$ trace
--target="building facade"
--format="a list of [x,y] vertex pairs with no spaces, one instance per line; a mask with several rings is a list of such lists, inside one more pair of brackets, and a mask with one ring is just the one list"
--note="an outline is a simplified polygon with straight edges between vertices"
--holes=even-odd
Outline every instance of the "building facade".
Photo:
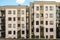
[[[49,38],[54,38],[54,39],[56,38],[56,5],[55,2],[35,2],[30,4],[30,9],[34,11],[30,11],[30,15],[32,15],[30,18],[32,20],[30,21],[31,23],[30,29],[33,29],[34,30],[34,34],[33,35],[31,30],[31,38],[34,35],[35,36],[35,38],[45,38],[45,39],[48,38],[49,39]],[[34,25],[31,24],[34,23]],[[33,22],[33,21],[35,21]],[[33,15],[34,15],[34,16]],[[32,16],[33,16],[33,17]],[[31,18],[32,18],[32,19]],[[33,28],[34,28],[34,29]]]
[[59,27],[60,25],[59,20],[60,15],[59,17],[59,15],[60,11],[59,13],[60,9],[60,4],[59,6],[60,3],[59,2],[49,1],[45,2],[47,1],[43,2],[45,1],[34,1],[36,2],[32,2],[31,1],[30,6],[19,6],[21,5],[17,6],[0,6],[0,31],[1,29],[0,33],[0,37],[5,38],[26,38],[24,39],[28,38],[33,39],[33,38],[38,39],[45,38],[43,39],[47,39],[54,38],[52,39],[60,38],[59,34],[60,34],[59,30],[60,32]]
[[[28,38],[30,37],[25,35],[29,35],[29,28],[28,30],[29,26],[29,8],[26,6],[3,6],[5,7],[0,7],[1,9],[1,14],[0,12],[1,16],[1,21],[2,25],[1,23],[2,26],[0,26],[5,28],[1,28],[2,30],[1,34],[0,35],[1,35],[6,38],[20,38],[20,37],[24,38]],[[5,18],[4,19],[4,17],[5,17]],[[2,34],[2,32],[3,32],[3,33]]]
[[57,3],[56,12],[56,17],[57,21],[56,19],[57,23],[56,24],[57,28],[56,26],[57,30],[56,29],[57,33],[56,31],[57,34],[57,36],[56,34],[57,38],[60,38],[60,4]]

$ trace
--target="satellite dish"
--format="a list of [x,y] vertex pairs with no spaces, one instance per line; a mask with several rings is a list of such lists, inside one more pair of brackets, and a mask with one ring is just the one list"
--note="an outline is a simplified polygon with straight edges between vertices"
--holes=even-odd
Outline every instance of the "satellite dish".
[[26,1],[24,0],[16,0],[16,4],[17,2],[20,6],[21,5]]

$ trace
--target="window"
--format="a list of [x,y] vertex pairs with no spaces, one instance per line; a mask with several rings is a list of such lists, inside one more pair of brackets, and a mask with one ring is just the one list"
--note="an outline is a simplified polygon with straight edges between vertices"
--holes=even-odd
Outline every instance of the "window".
[[36,28],[36,32],[39,32],[39,28]]
[[41,17],[43,17],[43,14],[41,14]]
[[53,35],[50,35],[50,38],[53,38]]
[[8,34],[12,34],[12,31],[8,31]]
[[24,17],[22,17],[22,21],[24,21]]
[[32,28],[31,31],[34,32],[34,28]]
[[48,28],[46,28],[46,32],[48,32]]
[[36,21],[36,25],[39,25],[39,21]]
[[51,18],[53,18],[53,14],[51,12],[50,17]]
[[22,34],[24,34],[25,33],[23,29]]
[[22,10],[22,14],[24,14],[24,10]]
[[43,6],[40,6],[40,10],[43,10]]
[[42,24],[43,24],[43,21],[39,22]]
[[18,14],[20,14],[20,10],[18,10]]
[[14,30],[13,32],[14,36],[16,33]]
[[50,25],[53,25],[53,21],[50,21]]
[[46,35],[46,38],[48,38],[48,35]]
[[48,11],[48,6],[46,6],[45,9],[45,11]]
[[24,24],[22,24],[23,29],[24,28]]
[[48,14],[46,12],[46,18],[48,18]]
[[29,34],[29,30],[26,30],[26,34]]
[[15,21],[16,20],[14,16],[13,21]]
[[20,20],[20,17],[18,17],[18,20]]
[[11,10],[10,11],[9,9],[8,14],[11,14]]
[[20,24],[18,24],[18,27],[20,27]]
[[37,12],[36,17],[37,18],[39,18],[39,14]]
[[50,6],[50,10],[52,11],[53,10],[53,6]]
[[13,10],[13,14],[15,14],[15,10]]
[[50,32],[53,32],[53,28],[50,28]]
[[46,21],[46,25],[48,25],[48,21]]
[[22,24],[22,28],[24,28],[24,24]]
[[13,24],[13,28],[15,28],[15,26],[17,25]]
[[13,19],[10,17],[8,17],[8,21],[11,21]]
[[8,27],[11,28],[13,26],[10,24],[8,24]]
[[39,11],[39,6],[36,6],[36,10]]

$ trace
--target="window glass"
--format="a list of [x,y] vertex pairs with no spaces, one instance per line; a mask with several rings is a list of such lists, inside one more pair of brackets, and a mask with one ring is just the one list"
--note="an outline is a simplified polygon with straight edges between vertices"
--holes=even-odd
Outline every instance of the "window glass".
[[36,21],[36,25],[39,25],[39,21]]
[[39,18],[39,14],[37,12],[36,17],[37,18]]
[[8,34],[12,34],[12,31],[8,31]]
[[47,20],[45,24],[48,25],[48,21]]
[[46,28],[46,32],[48,32],[48,28]]
[[13,19],[10,17],[8,17],[8,21],[11,21]]
[[10,11],[9,9],[8,14],[11,14],[11,10]]
[[53,25],[53,21],[50,21],[50,25]]
[[36,32],[39,32],[39,28],[36,28]]
[[39,6],[36,6],[36,10],[39,11]]
[[11,28],[12,26],[12,24],[8,24],[8,27]]

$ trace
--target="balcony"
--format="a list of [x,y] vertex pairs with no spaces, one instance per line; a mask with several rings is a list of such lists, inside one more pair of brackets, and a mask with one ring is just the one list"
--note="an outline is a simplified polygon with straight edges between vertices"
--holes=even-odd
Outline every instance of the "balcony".
[[28,30],[30,30],[30,27],[28,26],[25,28]]
[[19,29],[17,37],[20,38],[21,38],[21,31]]
[[28,11],[26,15],[27,15],[28,18],[29,16],[29,12]]
[[30,36],[29,30],[26,30],[26,38],[29,38]]
[[33,38],[35,38],[34,32],[31,36]]
[[40,35],[41,33],[40,37],[42,38],[46,38],[44,36],[44,27],[42,26],[40,26]]
[[31,18],[32,19],[34,19],[34,13],[32,13]]

